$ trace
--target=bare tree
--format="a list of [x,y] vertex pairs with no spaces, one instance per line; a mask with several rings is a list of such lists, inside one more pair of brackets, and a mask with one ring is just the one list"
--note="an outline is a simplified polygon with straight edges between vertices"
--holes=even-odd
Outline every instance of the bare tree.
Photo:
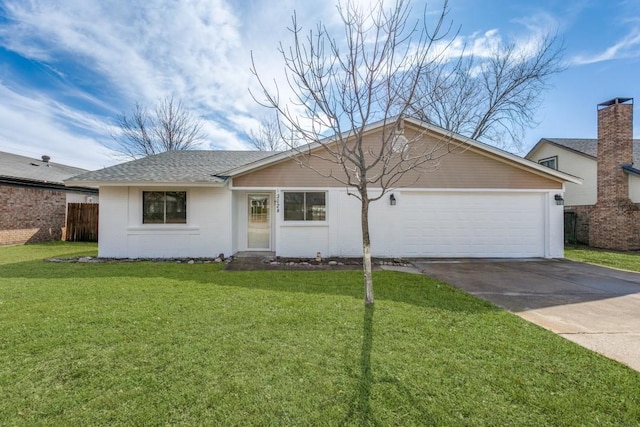
[[[308,144],[294,148],[298,153],[297,159],[303,165],[342,184],[361,201],[361,220],[365,306],[374,304],[369,225],[369,204],[380,199],[391,189],[402,184],[401,180],[407,172],[427,168],[451,150],[451,141],[446,139],[434,145],[424,144],[421,135],[405,133],[403,116],[408,112],[417,95],[421,76],[445,59],[434,47],[449,31],[444,25],[447,9],[446,1],[432,29],[427,26],[424,19],[413,24],[409,23],[410,8],[405,0],[398,0],[389,9],[379,0],[374,6],[366,5],[368,12],[347,0],[345,4],[339,4],[338,9],[344,25],[344,35],[334,38],[322,23],[305,37],[294,13],[291,30],[293,41],[289,48],[280,47],[289,85],[291,103],[280,100],[278,86],[271,90],[259,75],[254,59],[252,69],[262,89],[260,103],[276,110],[282,122]],[[381,124],[381,132],[374,142],[364,136],[373,123]],[[324,162],[332,165],[331,172],[325,174],[318,165]]]
[[186,111],[180,101],[176,102],[172,97],[165,97],[159,101],[151,114],[141,103],[136,103],[131,114],[118,116],[117,121],[119,132],[110,134],[112,138],[116,143],[115,150],[124,156],[134,159],[171,150],[186,150],[196,148],[205,138],[203,133],[201,120],[193,116]]
[[411,115],[424,121],[477,140],[481,140],[504,149],[522,150],[521,140],[526,128],[536,126],[535,113],[542,101],[542,94],[547,87],[549,78],[563,70],[562,60],[563,46],[555,36],[546,36],[527,44],[525,49],[513,43],[499,44],[485,60],[464,53],[455,61],[441,62],[438,67],[423,75],[419,85],[420,97],[411,106]]
[[262,151],[281,151],[287,149],[289,145],[285,142],[283,137],[281,134],[281,128],[277,119],[277,117],[273,118],[268,118],[266,117],[261,120],[259,129],[257,131],[251,130],[247,133],[245,135],[251,146],[256,149]]

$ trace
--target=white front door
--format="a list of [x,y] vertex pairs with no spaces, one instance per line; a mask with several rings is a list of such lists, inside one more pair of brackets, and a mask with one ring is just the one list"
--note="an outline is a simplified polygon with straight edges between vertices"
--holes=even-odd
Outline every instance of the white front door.
[[247,250],[271,250],[271,198],[269,194],[248,194]]

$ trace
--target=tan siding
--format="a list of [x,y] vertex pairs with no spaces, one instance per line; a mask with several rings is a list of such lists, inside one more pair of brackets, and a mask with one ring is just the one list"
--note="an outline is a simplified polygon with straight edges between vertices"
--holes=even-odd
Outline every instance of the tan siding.
[[[481,153],[476,148],[448,146],[454,151],[445,155],[438,160],[417,170],[408,172],[396,186],[419,188],[455,188],[558,189],[562,189],[562,183],[526,170],[522,167],[491,157],[494,155]],[[312,158],[308,161],[322,175],[301,165],[295,160],[288,160],[234,178],[233,182],[235,187],[340,187],[344,185],[327,176],[332,175],[341,177],[345,176],[340,166],[319,158]],[[435,150],[436,155],[444,154],[447,150],[438,136],[426,134],[420,137],[424,147],[433,147],[438,143],[440,148]],[[373,148],[380,137],[380,131],[365,135],[365,141]],[[415,129],[406,129],[406,134],[410,139]],[[323,154],[320,148],[318,155]]]

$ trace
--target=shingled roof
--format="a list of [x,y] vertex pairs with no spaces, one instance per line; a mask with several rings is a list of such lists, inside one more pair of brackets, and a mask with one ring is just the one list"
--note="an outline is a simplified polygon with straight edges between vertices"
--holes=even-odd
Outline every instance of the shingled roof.
[[88,170],[79,168],[42,160],[5,152],[0,152],[0,180],[7,182],[20,183],[26,185],[35,185],[64,186],[63,181],[69,178],[88,171]]
[[254,162],[276,154],[276,152],[260,151],[232,151],[210,150],[176,150],[162,153],[135,160],[79,175],[65,181],[67,185],[71,185],[75,182],[130,182],[192,183],[213,184],[225,182],[224,172],[234,168]]
[[[597,157],[597,139],[558,138],[544,138],[540,141],[545,141],[594,158],[595,160]],[[634,165],[640,165],[640,139],[633,139],[633,161]]]

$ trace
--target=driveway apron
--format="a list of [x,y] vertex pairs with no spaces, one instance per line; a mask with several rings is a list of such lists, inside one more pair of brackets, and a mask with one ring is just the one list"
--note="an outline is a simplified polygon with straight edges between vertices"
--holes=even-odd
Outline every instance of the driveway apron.
[[491,302],[514,313],[527,320],[556,333],[574,342],[627,365],[640,372],[640,273],[628,272],[566,260],[415,260],[414,265],[424,274],[446,282],[462,290]]

